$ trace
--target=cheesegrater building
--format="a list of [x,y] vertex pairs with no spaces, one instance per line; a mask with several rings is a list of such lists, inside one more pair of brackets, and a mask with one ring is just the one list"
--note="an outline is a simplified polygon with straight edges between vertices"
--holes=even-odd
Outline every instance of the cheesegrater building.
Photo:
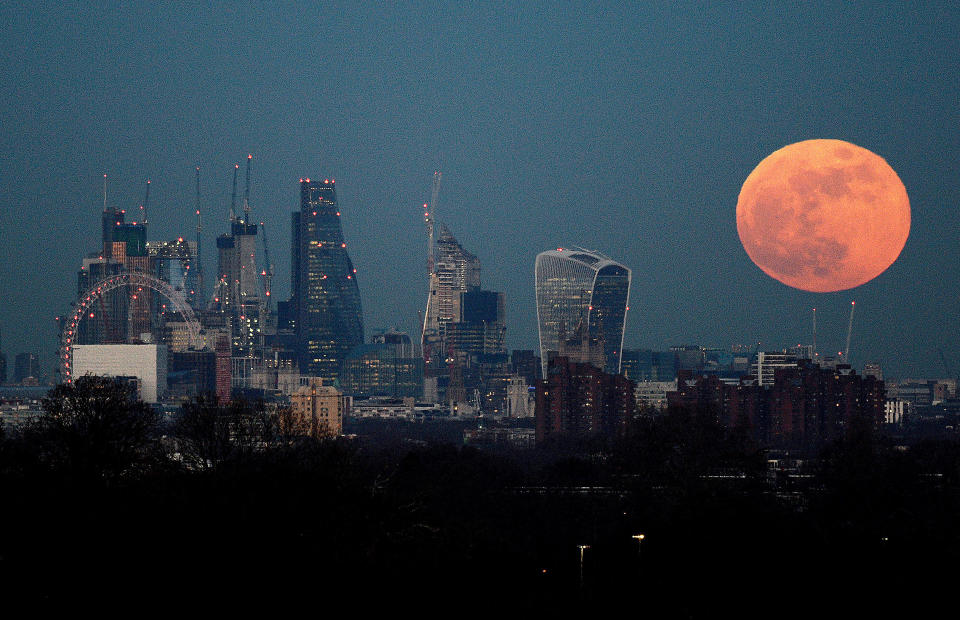
[[568,357],[573,361],[592,363],[609,374],[619,374],[631,276],[631,270],[598,252],[579,249],[560,248],[538,254],[535,265],[535,281],[542,370],[546,378],[550,357],[560,355]]
[[341,364],[350,350],[364,342],[362,311],[356,272],[348,255],[342,231],[334,181],[329,179],[322,182],[301,179],[300,210],[292,214],[292,302],[296,312],[297,353],[301,375],[319,377],[329,384],[337,379]]

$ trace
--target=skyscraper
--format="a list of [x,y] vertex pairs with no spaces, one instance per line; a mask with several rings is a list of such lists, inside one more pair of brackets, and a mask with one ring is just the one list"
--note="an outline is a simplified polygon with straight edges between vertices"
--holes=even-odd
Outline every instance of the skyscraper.
[[561,354],[571,357],[572,361],[590,361],[611,375],[619,373],[631,276],[631,270],[596,251],[559,248],[538,254],[535,265],[535,281],[542,368],[545,378],[551,355]]
[[255,263],[256,236],[259,226],[238,218],[231,220],[231,232],[217,237],[219,282],[217,296],[217,303],[224,308],[236,310],[252,300],[255,304],[259,304],[258,276]]
[[169,284],[176,290],[182,293],[185,300],[196,310],[201,310],[202,300],[199,294],[198,277],[198,246],[196,242],[186,240],[182,237],[175,240],[167,241],[146,241],[147,252],[151,259],[151,267],[153,274],[159,279]]
[[429,293],[424,324],[423,340],[424,356],[428,373],[435,373],[446,355],[447,329],[450,324],[458,320],[457,304],[461,293],[474,291],[480,288],[480,274],[481,266],[478,258],[463,248],[445,225],[438,223],[440,233],[433,249],[432,265],[433,269],[430,274]]
[[[148,254],[146,239],[146,226],[144,222],[125,222],[126,211],[106,206],[101,216],[102,234],[102,249],[87,256],[78,274],[78,294],[82,294],[95,283],[110,276],[125,272],[151,273],[151,258]],[[153,331],[152,308],[154,296],[151,290],[122,290],[111,291],[99,299],[95,311],[80,324],[76,343],[89,344],[118,343],[133,342]]]
[[219,278],[217,286],[214,307],[230,318],[232,351],[235,361],[243,358],[247,360],[241,363],[241,367],[234,367],[235,387],[246,387],[243,380],[237,380],[250,372],[242,368],[250,365],[254,348],[260,344],[264,326],[267,322],[266,301],[260,294],[255,255],[258,226],[247,219],[237,217],[231,220],[231,233],[217,237]]
[[297,350],[301,374],[319,377],[331,382],[337,378],[342,361],[350,350],[364,341],[361,303],[355,270],[347,252],[341,225],[334,180],[320,182],[301,178],[301,195],[300,210],[292,214],[292,301],[296,309]]

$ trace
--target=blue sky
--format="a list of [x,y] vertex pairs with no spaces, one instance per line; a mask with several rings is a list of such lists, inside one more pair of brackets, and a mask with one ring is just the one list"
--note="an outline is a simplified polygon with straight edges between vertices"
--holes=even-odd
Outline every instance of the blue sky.
[[[175,3],[4,4],[0,11],[6,34],[0,42],[0,228],[3,234],[0,322],[6,354],[39,349],[52,361],[56,330],[53,317],[68,310],[82,256],[97,247],[103,173],[108,173],[110,206],[133,209],[141,202],[146,178],[151,179],[151,239],[193,235],[194,167],[202,167],[205,270],[215,269],[214,237],[226,229],[233,165],[254,154],[251,200],[256,217],[267,223],[278,300],[289,293],[289,212],[297,207],[299,177],[336,177],[345,233],[358,274],[368,333],[392,326],[414,332],[426,291],[422,203],[429,198],[432,172],[443,170],[443,186],[436,214],[483,263],[483,285],[507,293],[509,347],[536,348],[533,259],[542,250],[573,244],[599,250],[631,267],[634,279],[625,346],[661,349],[678,343],[717,346],[760,341],[766,350],[810,340],[811,308],[817,307],[820,350],[843,348],[850,300],[858,302],[850,354],[855,367],[877,360],[891,376],[943,375],[938,348],[960,369],[958,182],[960,74],[955,46],[960,10],[950,3],[694,3],[508,4],[496,3],[218,4]],[[852,291],[818,295],[794,290],[769,278],[751,263],[736,237],[735,208],[740,185],[759,160],[786,144],[810,138],[844,139],[879,153],[900,174],[912,202],[912,233],[899,260],[879,278]]]

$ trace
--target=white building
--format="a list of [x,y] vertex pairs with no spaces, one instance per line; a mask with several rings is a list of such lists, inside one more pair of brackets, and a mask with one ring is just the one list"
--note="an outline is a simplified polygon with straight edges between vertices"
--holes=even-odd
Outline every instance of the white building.
[[885,423],[898,425],[902,424],[904,415],[909,413],[911,408],[911,403],[897,399],[888,399],[885,403]]
[[535,404],[535,394],[531,393],[526,381],[523,377],[515,376],[509,379],[507,386],[506,411],[507,417],[522,418],[534,416]]
[[156,403],[166,395],[167,381],[167,345],[143,344],[107,344],[105,345],[74,345],[73,350],[73,376],[80,377],[88,374],[97,376],[118,377],[137,377],[141,387],[140,399],[148,403]]
[[751,374],[757,378],[761,386],[771,386],[774,382],[774,373],[777,368],[795,368],[797,365],[797,357],[793,354],[781,352],[757,352],[756,359],[751,368]]
[[650,381],[636,381],[635,395],[638,405],[650,407],[654,409],[661,410],[667,408],[667,392],[671,392],[676,391],[678,385],[676,380],[668,382]]

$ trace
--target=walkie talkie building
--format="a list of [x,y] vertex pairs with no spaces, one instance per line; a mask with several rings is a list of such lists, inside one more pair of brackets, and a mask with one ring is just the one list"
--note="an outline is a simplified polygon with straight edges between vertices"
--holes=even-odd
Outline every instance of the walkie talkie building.
[[600,349],[594,359],[602,359],[602,370],[613,375],[619,373],[631,278],[631,270],[598,252],[574,248],[559,248],[538,254],[535,266],[536,296],[542,368],[546,378],[549,360],[552,355],[565,354],[570,350],[585,351],[592,347]]

